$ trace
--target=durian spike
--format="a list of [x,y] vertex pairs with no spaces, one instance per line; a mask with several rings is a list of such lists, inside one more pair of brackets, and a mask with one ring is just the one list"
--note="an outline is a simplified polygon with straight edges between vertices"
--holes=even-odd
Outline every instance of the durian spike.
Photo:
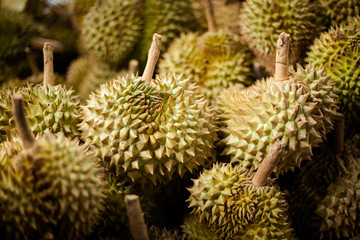
[[134,240],[149,240],[148,232],[145,223],[138,196],[136,195],[126,195],[125,198],[125,204],[127,213],[129,220],[129,226],[131,235],[133,239]]
[[30,44],[33,49],[38,49],[38,50],[42,49],[45,43],[48,42],[52,44],[55,52],[62,52],[64,51],[64,47],[62,43],[56,40],[52,39],[42,38],[38,37],[34,37],[30,39]]
[[33,75],[36,75],[40,73],[40,71],[37,64],[31,49],[29,47],[25,47],[24,51],[25,51],[30,67]]
[[22,140],[23,144],[26,149],[30,148],[34,145],[35,141],[35,138],[30,128],[26,119],[25,112],[22,95],[20,94],[14,94],[13,97],[13,103],[12,110],[15,121],[15,123],[16,129],[21,140]]
[[130,76],[131,74],[136,75],[138,71],[139,62],[137,60],[133,59],[134,60],[130,60],[129,65],[129,69],[128,69]]
[[274,77],[275,81],[285,81],[289,79],[288,69],[289,67],[289,51],[290,39],[290,35],[284,32],[282,32],[279,36],[278,41],[277,39],[276,53],[275,72]]
[[335,122],[334,127],[334,129],[332,133],[330,135],[329,143],[331,148],[334,153],[339,153],[343,152],[344,148],[344,134],[345,120],[344,116],[342,116]]
[[146,65],[142,78],[147,81],[150,82],[151,82],[152,78],[155,68],[157,62],[160,54],[161,44],[162,39],[161,35],[155,33],[153,36],[153,40],[149,50],[148,57]]
[[46,42],[44,45],[43,49],[44,65],[44,76],[43,83],[45,86],[48,85],[54,86],[54,79],[53,60],[53,53],[54,49],[51,43]]
[[268,153],[261,163],[252,180],[252,184],[255,186],[259,187],[264,186],[267,179],[270,175],[276,166],[283,152],[285,147],[282,141],[278,141],[270,148]]
[[219,30],[218,29],[215,19],[213,7],[211,0],[203,0],[203,5],[204,5],[207,22],[208,27],[208,31],[214,33],[215,33]]

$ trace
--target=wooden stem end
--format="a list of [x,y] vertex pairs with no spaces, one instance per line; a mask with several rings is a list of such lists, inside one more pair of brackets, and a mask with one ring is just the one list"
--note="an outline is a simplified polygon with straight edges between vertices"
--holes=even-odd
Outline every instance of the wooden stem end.
[[126,195],[125,198],[125,204],[129,220],[129,224],[131,236],[132,236],[133,240],[149,240],[149,238],[143,215],[140,204],[138,195]]

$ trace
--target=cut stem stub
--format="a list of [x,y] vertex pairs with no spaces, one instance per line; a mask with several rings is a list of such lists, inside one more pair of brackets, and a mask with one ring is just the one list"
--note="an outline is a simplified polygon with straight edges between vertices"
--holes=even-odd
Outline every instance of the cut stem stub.
[[19,136],[22,141],[24,146],[26,149],[30,148],[34,145],[35,141],[35,138],[30,128],[26,119],[25,112],[22,95],[18,94],[14,94],[13,97],[13,105],[12,110],[15,121],[16,130],[17,130]]
[[43,49],[44,65],[44,76],[43,83],[45,86],[48,85],[54,86],[54,79],[53,60],[53,53],[54,49],[51,43],[46,42],[44,45]]
[[275,81],[285,81],[289,79],[288,69],[289,67],[289,51],[290,39],[290,35],[284,32],[282,32],[279,36],[278,40],[277,41],[276,52],[275,73],[274,75]]
[[130,76],[131,74],[136,75],[138,71],[139,62],[137,60],[133,59],[134,60],[130,60],[129,65],[129,67],[128,69]]
[[274,145],[270,147],[269,152],[260,164],[260,165],[255,174],[252,180],[252,184],[255,186],[260,187],[265,185],[267,179],[277,165],[280,159],[285,147],[282,141],[277,141]]
[[149,238],[147,230],[145,223],[138,196],[136,195],[126,195],[125,198],[125,204],[127,213],[129,220],[129,226],[131,235],[133,239],[134,240],[149,240]]
[[142,78],[147,81],[150,82],[151,82],[152,78],[155,68],[157,62],[160,54],[161,44],[162,39],[161,35],[155,33],[153,36],[153,40],[151,46],[149,50],[148,57],[146,65]]
[[24,51],[25,51],[30,67],[31,70],[33,75],[36,75],[40,73],[40,71],[37,64],[31,49],[29,47],[25,47]]
[[213,5],[211,1],[212,0],[203,0],[203,4],[205,9],[205,13],[208,27],[208,31],[214,33],[215,33],[219,30],[218,29],[215,19]]

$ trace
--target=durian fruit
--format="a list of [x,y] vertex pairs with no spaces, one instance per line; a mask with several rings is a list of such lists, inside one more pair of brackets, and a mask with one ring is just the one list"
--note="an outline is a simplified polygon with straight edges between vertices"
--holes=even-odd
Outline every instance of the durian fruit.
[[240,29],[243,39],[254,53],[259,61],[266,69],[269,73],[273,74],[275,67],[275,52],[278,35],[282,32],[288,32],[291,36],[291,46],[290,65],[303,62],[305,50],[315,36],[315,33],[319,27],[314,24],[315,14],[315,9],[309,0],[295,0],[291,1],[283,0],[248,0],[243,3],[239,18],[240,24]]
[[12,142],[2,143],[1,147],[7,147],[11,149],[1,149],[1,153],[6,152],[5,157],[2,156],[6,164],[2,164],[0,182],[0,211],[1,215],[0,228],[1,235],[8,239],[39,239],[49,234],[55,239],[82,239],[91,233],[93,227],[99,219],[103,206],[102,180],[100,170],[95,162],[94,156],[88,152],[86,148],[79,145],[76,141],[67,139],[62,135],[56,136],[49,133],[35,140],[25,118],[25,112],[21,95],[14,95],[14,113],[17,130],[24,146],[19,147],[19,139]]
[[322,16],[323,14],[326,21],[330,20],[330,24],[334,27],[340,24],[340,23],[344,23],[344,25],[348,17],[353,17],[360,16],[360,2],[357,0],[341,0],[337,1],[333,0],[318,0],[318,5],[322,11]]
[[17,89],[0,91],[0,111],[1,115],[0,120],[0,141],[11,138],[15,134],[14,121],[11,111],[11,97],[14,93],[18,92],[23,95],[25,101],[25,107],[28,117],[31,130],[36,134],[48,132],[57,133],[62,132],[66,136],[72,138],[77,138],[80,134],[77,125],[80,121],[80,102],[77,96],[74,96],[72,90],[67,90],[61,85],[53,86],[54,76],[52,65],[53,64],[52,51],[51,45],[47,43],[44,47],[44,85],[30,85]]
[[225,164],[214,164],[213,168],[202,173],[199,178],[194,180],[194,185],[189,189],[190,195],[188,201],[193,214],[198,214],[200,222],[203,222],[213,229],[220,239],[294,239],[287,213],[287,206],[284,193],[280,192],[279,188],[267,179],[278,161],[284,147],[281,142],[277,142],[263,162],[255,175],[245,168],[240,165],[233,166],[229,163]]
[[246,50],[245,46],[236,46],[230,35],[223,31],[218,29],[215,20],[211,0],[204,1],[209,29],[210,31],[200,36],[196,34],[181,35],[180,39],[175,40],[169,48],[168,52],[164,54],[164,58],[160,63],[160,73],[172,72],[185,74],[186,77],[190,77],[194,83],[199,84],[201,90],[210,101],[219,93],[221,89],[236,85],[244,87],[252,84],[252,62],[248,60],[251,56],[250,52]]
[[231,162],[235,162],[253,170],[257,169],[264,156],[268,153],[269,148],[278,140],[282,140],[285,145],[285,152],[276,169],[276,175],[281,174],[300,166],[301,161],[305,159],[310,160],[312,153],[312,148],[318,145],[326,139],[325,134],[331,130],[334,122],[339,116],[336,111],[337,107],[336,95],[333,89],[333,85],[329,80],[329,76],[325,76],[322,69],[316,71],[311,65],[304,69],[300,67],[298,71],[289,75],[288,68],[289,34],[282,33],[278,39],[277,60],[275,76],[264,80],[258,81],[252,86],[246,89],[233,89],[222,92],[217,100],[218,109],[222,111],[222,130],[227,137],[221,141],[225,146],[223,154],[232,156]]
[[322,33],[320,37],[315,40],[308,53],[307,61],[317,67],[323,65],[327,74],[331,74],[331,80],[336,83],[335,88],[338,91],[339,99],[341,103],[341,111],[346,117],[348,122],[356,122],[360,120],[359,110],[360,112],[360,70],[359,66],[360,56],[359,52],[360,42],[360,17],[353,17],[355,18],[350,18],[347,24],[341,24],[335,28],[332,28],[327,32]]
[[174,174],[182,175],[188,171],[193,172],[212,161],[214,157],[213,145],[217,138],[214,122],[215,118],[212,109],[208,107],[204,97],[196,91],[197,87],[181,75],[160,75],[155,80],[151,80],[159,52],[161,41],[161,37],[155,33],[153,43],[149,53],[149,60],[142,77],[133,76],[129,75],[100,86],[100,90],[91,94],[86,106],[82,106],[83,118],[79,128],[83,132],[82,139],[95,150],[106,170],[114,174],[118,178],[125,175],[134,182],[157,184],[171,179]]
[[85,16],[81,26],[81,44],[89,54],[101,62],[102,62],[114,65],[120,64],[130,54],[139,38],[140,38],[143,20],[140,15],[141,3],[137,0],[104,0],[97,5],[93,6]]
[[71,0],[70,6],[71,18],[73,26],[77,29],[80,30],[80,27],[84,17],[86,15],[93,5],[100,1],[98,0],[73,0],[72,2]]
[[199,217],[196,215],[190,215],[186,217],[185,218],[183,224],[181,225],[182,231],[188,235],[191,239],[202,240],[216,240],[220,238],[217,234],[216,236],[215,230],[210,228],[208,225],[203,222],[199,222]]
[[182,33],[186,33],[196,29],[197,24],[196,20],[191,11],[191,0],[144,0],[143,13],[144,22],[142,34],[138,42],[135,47],[135,51],[131,56],[139,61],[140,70],[144,69],[146,62],[147,53],[152,41],[152,37],[155,32],[162,36],[162,43],[161,52],[165,53],[171,42],[175,39]]
[[186,234],[182,233],[181,233],[177,230],[167,230],[166,228],[162,228],[162,229],[159,227],[154,225],[149,228],[149,239],[152,240],[187,240],[189,239]]

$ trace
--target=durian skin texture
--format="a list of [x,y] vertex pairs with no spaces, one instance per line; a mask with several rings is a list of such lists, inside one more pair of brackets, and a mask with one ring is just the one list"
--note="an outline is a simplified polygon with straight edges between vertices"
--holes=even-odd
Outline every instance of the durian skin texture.
[[288,207],[283,193],[275,186],[271,186],[271,181],[264,186],[260,187],[256,187],[252,185],[251,181],[253,174],[246,169],[239,165],[233,167],[231,164],[214,164],[212,169],[204,171],[199,178],[194,180],[194,186],[188,189],[191,195],[188,200],[190,203],[189,207],[193,208],[192,213],[198,214],[201,222],[205,222],[222,239],[293,239],[292,231],[286,212]]
[[348,17],[355,17],[360,15],[360,2],[357,0],[319,0],[318,3],[319,7],[322,8],[322,14],[324,14],[326,18],[330,18],[331,22],[331,26],[335,27],[337,25],[341,23],[345,23]]
[[302,63],[306,52],[305,50],[315,36],[314,34],[317,30],[314,21],[315,16],[314,13],[315,9],[308,0],[248,0],[243,3],[239,18],[240,24],[240,29],[243,39],[254,52],[259,61],[266,69],[269,73],[273,73],[275,69],[275,57],[276,43],[280,33],[283,32],[290,34],[290,53],[289,57],[290,65],[297,63]]
[[33,147],[23,150],[15,158],[7,160],[12,164],[5,171],[1,171],[0,190],[0,210],[2,218],[0,229],[11,239],[30,239],[43,237],[47,232],[51,232],[56,239],[82,239],[87,235],[91,233],[92,229],[99,219],[104,197],[102,190],[102,183],[100,170],[94,160],[94,156],[87,152],[87,149],[80,145],[74,140],[70,141],[62,135],[46,134],[38,139]]
[[302,160],[310,160],[312,153],[312,148],[317,146],[325,139],[325,135],[333,128],[333,124],[338,115],[337,110],[338,108],[333,84],[325,74],[322,69],[316,70],[310,65],[304,68],[299,66],[298,70],[290,74],[290,80],[276,83],[272,77],[265,80],[258,81],[249,88],[241,90],[234,88],[223,91],[217,100],[217,107],[222,113],[222,130],[226,136],[222,141],[225,146],[223,154],[232,156],[232,162],[239,163],[252,170],[256,170],[269,148],[278,139],[285,143],[285,151],[275,171],[276,174],[281,174],[300,166]]
[[80,125],[80,129],[83,133],[82,138],[88,145],[93,147],[106,170],[121,178],[124,174],[133,181],[144,183],[158,183],[171,179],[173,174],[177,173],[181,176],[188,171],[193,172],[200,167],[208,164],[213,161],[214,155],[213,147],[217,137],[214,123],[215,119],[212,109],[208,107],[204,97],[196,91],[197,87],[181,76],[182,75],[161,75],[150,83],[135,75],[119,78],[101,86],[97,92],[90,95],[87,106],[83,106],[83,120]]
[[338,92],[341,107],[340,111],[346,116],[348,122],[355,122],[360,120],[360,69],[359,65],[360,57],[359,51],[360,47],[360,17],[349,18],[349,19],[347,24],[342,24],[334,28],[330,28],[330,30],[321,34],[319,38],[315,40],[308,53],[307,61],[316,67],[323,65],[327,74],[331,75],[331,79],[335,84],[335,88]]
[[0,91],[0,141],[4,141],[7,137],[9,139],[16,134],[15,123],[12,114],[12,97],[15,92],[21,93],[23,96],[25,109],[29,125],[34,134],[41,134],[47,132],[57,133],[61,132],[65,134],[65,136],[72,138],[78,138],[80,135],[77,125],[80,121],[80,103],[79,98],[73,94],[73,90],[68,90],[60,85],[52,86],[34,85],[28,85],[27,87],[11,90]]
[[143,20],[139,13],[139,9],[140,5],[138,0],[105,0],[91,8],[87,14],[86,14],[82,23],[81,37],[81,43],[86,48],[87,52],[101,62],[112,64],[120,64],[130,53],[141,35],[142,22]]

